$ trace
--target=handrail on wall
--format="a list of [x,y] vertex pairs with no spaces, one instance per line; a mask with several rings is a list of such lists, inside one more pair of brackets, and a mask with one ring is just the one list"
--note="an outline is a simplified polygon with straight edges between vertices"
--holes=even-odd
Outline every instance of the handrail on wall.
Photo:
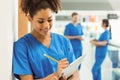
[[115,42],[111,41],[107,44],[110,46],[111,46],[115,47],[120,48],[120,43]]

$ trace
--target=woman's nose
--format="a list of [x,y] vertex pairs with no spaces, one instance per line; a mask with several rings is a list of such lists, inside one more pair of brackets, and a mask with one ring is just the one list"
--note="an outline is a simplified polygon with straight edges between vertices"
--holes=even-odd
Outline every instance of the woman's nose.
[[49,28],[49,26],[50,26],[48,21],[45,21],[43,24],[44,29],[45,28]]

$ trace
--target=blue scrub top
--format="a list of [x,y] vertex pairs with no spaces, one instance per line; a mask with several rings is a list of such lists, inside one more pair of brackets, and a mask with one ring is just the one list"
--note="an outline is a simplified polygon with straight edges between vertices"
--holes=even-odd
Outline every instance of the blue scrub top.
[[14,43],[13,65],[13,72],[16,77],[19,78],[19,75],[29,75],[29,74],[34,76],[35,79],[43,78],[47,76],[52,73],[56,72],[57,70],[57,63],[45,57],[44,54],[47,54],[54,58],[58,60],[60,60],[64,58],[67,58],[70,64],[74,59],[75,59],[73,54],[73,50],[71,46],[70,41],[62,36],[54,33],[51,33],[52,37],[50,47],[48,48],[38,41],[33,35],[29,33],[30,34],[27,34],[23,37]]
[[[65,36],[82,36],[83,34],[83,32],[81,24],[79,23],[75,26],[71,23],[70,23],[67,25],[66,26],[64,33]],[[80,40],[76,39],[71,39],[70,41],[74,50],[80,50],[82,48],[82,44]]]
[[[108,50],[108,44],[104,46],[97,46],[96,49],[96,59],[98,57],[105,58],[106,54]],[[100,36],[98,40],[99,41],[108,41],[108,43],[110,38],[110,34],[109,30],[105,30]]]

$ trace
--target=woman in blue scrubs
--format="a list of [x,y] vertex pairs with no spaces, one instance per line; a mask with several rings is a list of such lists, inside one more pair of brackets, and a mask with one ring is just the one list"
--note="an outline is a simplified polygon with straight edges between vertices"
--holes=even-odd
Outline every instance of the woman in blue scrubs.
[[[64,75],[59,79],[58,77],[63,69],[70,65],[68,64],[74,61],[74,56],[72,48],[69,40],[62,36],[54,33],[51,33],[51,29],[53,24],[53,19],[52,17],[54,12],[58,12],[58,11],[61,7],[60,2],[61,4],[60,0],[21,0],[21,8],[24,13],[25,13],[33,28],[32,32],[27,34],[14,43],[13,56],[13,73],[17,79],[18,78],[20,80],[35,80],[33,79],[42,80],[67,80],[65,76]],[[44,54],[46,54],[58,60],[58,62],[56,62],[44,56]],[[77,70],[72,76],[70,79],[72,78],[73,79],[77,77],[75,76],[79,77],[79,74]]]
[[80,23],[78,23],[79,19],[79,17],[78,13],[74,12],[72,14],[72,22],[66,25],[65,32],[64,30],[64,34],[69,40],[70,38],[70,41],[72,45],[74,52],[75,57],[76,59],[81,56],[82,56],[82,42],[80,42],[84,39],[82,38],[83,32],[82,27]]
[[107,19],[103,19],[102,23],[102,27],[104,30],[105,31],[101,34],[99,39],[97,40],[92,40],[91,43],[96,46],[95,59],[95,63],[92,70],[93,76],[93,80],[101,80],[101,67],[104,60],[106,56],[106,54],[108,50],[108,44],[110,37],[110,33],[108,29],[107,29],[109,25],[109,21]]

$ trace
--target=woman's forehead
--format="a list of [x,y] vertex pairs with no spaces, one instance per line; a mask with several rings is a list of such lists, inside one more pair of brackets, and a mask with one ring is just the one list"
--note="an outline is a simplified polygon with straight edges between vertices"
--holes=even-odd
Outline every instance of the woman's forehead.
[[51,18],[53,14],[52,10],[48,8],[49,9],[44,9],[37,11],[35,15],[33,16],[36,18],[46,19]]

